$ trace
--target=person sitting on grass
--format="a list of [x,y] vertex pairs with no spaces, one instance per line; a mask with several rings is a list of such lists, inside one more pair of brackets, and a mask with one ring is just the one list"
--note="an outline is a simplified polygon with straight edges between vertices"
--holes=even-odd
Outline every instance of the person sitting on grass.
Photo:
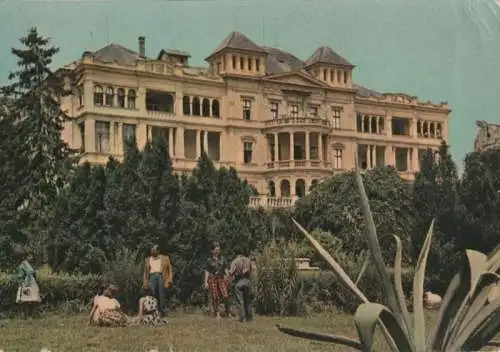
[[150,286],[143,287],[142,296],[139,300],[138,314],[136,323],[140,325],[149,326],[155,327],[163,325],[167,323],[166,319],[162,318],[159,308],[158,300],[154,296],[154,292]]
[[127,326],[129,321],[128,317],[122,312],[120,304],[114,296],[118,289],[115,285],[109,285],[102,294],[95,297],[90,315],[89,316],[89,324],[91,325],[111,327],[120,327]]

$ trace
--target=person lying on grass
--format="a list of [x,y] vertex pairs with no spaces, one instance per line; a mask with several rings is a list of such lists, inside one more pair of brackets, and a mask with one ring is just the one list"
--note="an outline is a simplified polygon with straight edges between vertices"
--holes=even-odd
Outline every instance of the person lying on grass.
[[122,312],[120,304],[114,296],[118,289],[115,285],[109,285],[102,293],[94,298],[93,306],[89,318],[89,325],[113,327],[118,327],[127,326],[129,321],[128,317]]

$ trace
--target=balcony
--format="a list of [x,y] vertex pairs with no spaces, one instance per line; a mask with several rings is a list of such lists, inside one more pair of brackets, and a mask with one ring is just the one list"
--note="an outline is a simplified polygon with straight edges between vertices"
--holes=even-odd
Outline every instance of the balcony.
[[281,160],[267,163],[267,169],[275,170],[288,169],[328,169],[328,170],[332,169],[332,163],[330,162],[319,160]]
[[319,128],[327,130],[331,130],[331,125],[328,120],[317,117],[298,117],[287,115],[280,115],[279,118],[269,120],[265,121],[265,129],[276,129],[282,127],[301,127],[299,128],[308,127]]
[[254,208],[262,208],[266,209],[281,208],[290,208],[294,206],[297,197],[280,197],[258,196],[250,197],[249,207]]

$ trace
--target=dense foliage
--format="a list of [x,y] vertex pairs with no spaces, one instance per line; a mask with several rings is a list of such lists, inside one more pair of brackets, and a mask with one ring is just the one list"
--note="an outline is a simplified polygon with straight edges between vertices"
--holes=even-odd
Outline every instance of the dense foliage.
[[[159,244],[162,252],[170,254],[174,267],[174,283],[171,302],[203,304],[207,297],[202,287],[202,271],[213,241],[221,242],[225,257],[231,258],[238,253],[250,253],[260,259],[270,255],[273,244],[293,240],[302,250],[297,255],[311,257],[313,264],[324,265],[291,222],[291,214],[310,231],[318,230],[320,243],[342,262],[350,260],[353,274],[359,271],[367,247],[366,234],[353,172],[336,175],[314,187],[309,195],[299,200],[292,214],[285,210],[255,210],[248,207],[249,197],[256,192],[232,169],[216,169],[206,155],[202,155],[195,169],[188,175],[175,175],[169,158],[168,143],[157,138],[138,151],[135,141],[127,140],[124,161],[110,159],[106,166],[76,165],[76,156],[60,138],[67,117],[58,104],[71,90],[78,77],[56,74],[49,67],[58,49],[32,28],[21,42],[24,48],[11,50],[18,61],[18,69],[9,76],[11,82],[0,90],[0,270],[12,271],[17,261],[16,250],[27,245],[36,251],[37,264],[49,264],[53,272],[100,273],[107,279],[129,285],[123,277],[139,282],[142,260],[152,244]],[[413,266],[432,218],[436,218],[434,242],[429,255],[428,288],[440,292],[447,286],[448,276],[461,262],[460,251],[469,248],[488,252],[499,243],[500,221],[496,215],[500,210],[500,150],[495,149],[482,153],[472,153],[466,157],[464,175],[460,180],[447,146],[444,142],[437,154],[429,150],[424,155],[414,185],[408,185],[391,166],[366,171],[363,178],[386,263],[392,265],[395,250],[392,235],[397,235],[403,242],[403,248],[410,248],[403,256],[405,266]],[[297,292],[289,286],[289,297],[306,290],[303,285]],[[271,311],[291,310],[278,303]],[[130,284],[131,293],[138,288]],[[261,292],[271,292],[268,286]]]

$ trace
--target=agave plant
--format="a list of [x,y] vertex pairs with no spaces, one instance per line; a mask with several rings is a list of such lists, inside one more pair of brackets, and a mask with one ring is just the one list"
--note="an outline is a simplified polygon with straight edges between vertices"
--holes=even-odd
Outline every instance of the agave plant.
[[374,302],[370,302],[357,285],[346,273],[341,266],[299,223],[292,219],[299,229],[322,256],[330,265],[342,283],[362,302],[357,309],[354,317],[358,340],[348,337],[302,331],[281,326],[276,327],[283,333],[312,340],[333,342],[362,351],[373,351],[375,329],[377,325],[381,327],[381,331],[392,351],[399,352],[435,352],[476,351],[489,345],[498,345],[492,339],[500,330],[500,295],[498,291],[500,279],[500,248],[496,249],[489,257],[482,253],[471,250],[466,250],[467,264],[453,278],[443,299],[434,327],[426,334],[423,300],[425,271],[433,234],[434,221],[432,221],[417,262],[413,282],[413,315],[408,312],[402,284],[402,241],[395,235],[396,249],[394,271],[394,284],[391,279],[382,258],[379,241],[367,196],[358,167],[356,167],[355,175],[361,198],[361,205],[367,230],[366,237],[370,253],[368,260],[373,264],[383,286],[387,301],[387,306]]

